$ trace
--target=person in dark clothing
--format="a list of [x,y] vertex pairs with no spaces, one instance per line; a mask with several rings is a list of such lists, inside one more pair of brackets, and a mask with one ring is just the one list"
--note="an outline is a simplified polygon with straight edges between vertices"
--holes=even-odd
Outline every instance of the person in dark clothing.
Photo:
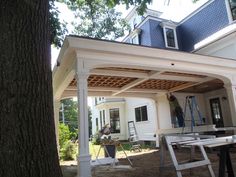
[[173,111],[175,117],[176,116],[177,118],[179,127],[183,127],[184,125],[184,121],[183,112],[181,106],[180,106],[178,101],[176,97],[170,93],[171,94],[167,94],[167,98],[169,101],[171,110]]

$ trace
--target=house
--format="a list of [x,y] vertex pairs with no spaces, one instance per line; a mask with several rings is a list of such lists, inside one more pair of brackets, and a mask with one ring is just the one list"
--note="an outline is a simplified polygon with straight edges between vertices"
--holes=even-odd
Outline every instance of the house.
[[[144,109],[146,100],[151,100],[150,106],[155,111],[149,112],[149,106],[147,108],[147,116],[151,115],[156,117],[152,127],[156,126],[156,133],[161,130],[171,128],[172,126],[169,102],[166,96],[166,92],[173,92],[183,106],[186,95],[195,95],[203,115],[206,119],[206,123],[223,122],[223,126],[236,126],[236,60],[235,51],[236,42],[235,8],[235,3],[231,0],[211,0],[187,18],[181,22],[177,23],[169,21],[160,21],[159,17],[146,16],[141,23],[135,25],[136,28],[141,29],[138,37],[140,44],[134,44],[114,42],[87,38],[70,35],[66,37],[58,58],[59,66],[55,67],[53,71],[53,78],[55,121],[57,126],[59,114],[59,101],[64,98],[78,96],[79,113],[79,155],[78,159],[79,163],[78,171],[81,177],[90,177],[91,175],[89,150],[87,96],[108,98],[111,97],[116,97],[120,107],[125,106],[122,98],[128,99],[143,98],[142,102],[131,106],[130,117],[134,114],[136,108],[137,112]],[[116,122],[117,118],[117,110],[112,108],[113,121]],[[119,125],[114,131],[118,132]],[[100,105],[106,106],[105,102]],[[102,115],[109,113],[105,111]],[[130,38],[127,37],[127,43]],[[136,103],[136,100],[130,102]],[[118,114],[124,116],[124,114]]]
[[[235,46],[235,39],[227,35],[235,31],[235,26],[233,22],[236,17],[235,12],[233,14],[233,8],[235,8],[233,1],[215,1],[207,1],[205,4],[178,23],[161,18],[162,12],[160,12],[148,9],[143,16],[138,15],[135,8],[127,15],[126,19],[129,23],[131,27],[129,34],[124,38],[124,42],[146,46],[196,53],[228,58],[232,59],[236,59]],[[93,97],[92,115],[93,127],[93,135],[106,124],[110,124],[112,129],[112,136],[117,137],[122,140],[127,140],[129,136],[128,129],[128,121],[134,121],[137,128],[139,139],[145,141],[155,140],[155,135],[158,128],[156,115],[156,111],[155,104],[152,99],[128,98],[113,98]],[[183,93],[175,93],[183,109],[185,108],[186,96],[193,95],[197,98],[197,103],[200,109],[201,116],[206,119],[206,124],[216,124],[217,127],[231,126],[230,114],[229,102],[227,94],[222,82],[218,79],[208,84],[209,85],[218,85],[217,89],[207,88],[207,85],[202,85],[198,85],[198,89],[202,89],[200,94],[186,88]],[[115,122],[111,112],[115,110],[117,114]],[[143,119],[139,120],[139,114],[136,110],[140,110],[140,115],[145,115]],[[172,128],[177,125],[172,122]],[[186,112],[187,116],[190,116],[190,113]],[[200,116],[196,115],[194,117],[198,118]],[[193,113],[197,114],[197,110]]]

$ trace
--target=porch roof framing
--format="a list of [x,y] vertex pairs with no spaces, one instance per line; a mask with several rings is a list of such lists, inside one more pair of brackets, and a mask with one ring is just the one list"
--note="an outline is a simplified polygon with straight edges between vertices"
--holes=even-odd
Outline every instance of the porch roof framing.
[[[79,109],[79,142],[78,172],[80,177],[91,177],[90,160],[91,160],[88,143],[89,139],[88,134],[88,121],[87,96],[106,96],[129,97],[143,97],[155,99],[160,94],[171,91],[173,92],[192,88],[196,90],[195,86],[206,86],[210,88],[212,84],[216,88],[223,87],[223,85],[231,85],[228,89],[231,96],[231,115],[235,115],[236,89],[236,60],[207,56],[170,50],[159,49],[129,44],[92,39],[74,36],[67,36],[59,55],[58,60],[58,66],[53,69],[53,82],[54,104],[64,97],[69,97],[78,95]],[[158,124],[160,123],[159,117]]]
[[[98,87],[93,87],[88,84],[88,94],[91,96],[129,96],[152,97],[157,93],[172,92],[181,90],[201,84],[215,79],[216,78],[222,79],[225,83],[229,82],[227,78],[231,78],[235,72],[236,66],[236,62],[235,60],[189,53],[170,50],[167,50],[129,44],[99,40],[73,36],[68,36],[65,41],[58,58],[59,67],[55,67],[53,72],[54,84],[54,95],[59,99],[62,95],[65,97],[76,96],[76,85],[73,86],[69,85],[74,78],[76,71],[76,59],[82,61],[84,67],[88,69],[90,75],[106,77],[104,76],[115,77],[128,77],[133,78],[133,80],[119,88],[102,86]],[[151,79],[156,80],[176,81],[174,82],[185,81],[180,85],[173,88],[166,89],[137,88],[137,86]],[[116,68],[122,68],[125,70],[116,70]],[[176,74],[164,74],[169,73],[178,73]],[[202,75],[206,77],[197,77]],[[183,75],[178,75],[179,73]]]

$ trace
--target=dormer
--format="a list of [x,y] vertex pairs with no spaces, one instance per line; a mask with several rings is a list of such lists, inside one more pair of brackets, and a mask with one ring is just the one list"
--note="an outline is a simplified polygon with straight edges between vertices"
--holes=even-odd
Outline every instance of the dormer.
[[127,22],[128,22],[131,27],[131,31],[132,30],[136,28],[138,24],[140,24],[144,18],[148,16],[157,17],[157,18],[161,16],[159,15],[162,15],[162,12],[157,11],[149,9],[146,9],[146,11],[143,15],[139,15],[136,10],[137,8],[138,7],[134,7],[125,18]]
[[236,0],[224,0],[226,1],[226,5],[228,14],[228,17],[230,22],[234,22],[236,19]]
[[134,7],[125,18],[126,20],[129,24],[131,28],[128,35],[125,37],[123,41],[134,44],[140,44],[140,36],[142,31],[141,31],[140,27],[143,21],[147,16],[156,17],[158,18],[162,13],[162,12],[157,11],[149,9],[146,9],[146,11],[143,15],[139,15],[136,10],[137,8],[138,7]]
[[176,31],[177,23],[176,23],[172,21],[164,21],[160,23],[160,25],[163,29],[163,34],[165,42],[166,49],[167,48],[174,49],[178,49],[178,43]]

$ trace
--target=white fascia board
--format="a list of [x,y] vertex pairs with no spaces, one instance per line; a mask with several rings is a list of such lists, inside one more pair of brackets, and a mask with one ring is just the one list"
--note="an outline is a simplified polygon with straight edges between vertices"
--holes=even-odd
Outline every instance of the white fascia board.
[[145,15],[148,16],[159,17],[163,12],[158,11],[150,9],[147,9]]
[[105,52],[109,55],[125,55],[125,57],[131,56],[136,57],[149,58],[153,58],[166,60],[177,61],[184,61],[193,63],[212,64],[212,60],[216,61],[215,65],[217,65],[222,66],[221,62],[222,63],[228,64],[224,62],[226,61],[230,64],[225,66],[228,66],[235,67],[236,61],[222,58],[218,57],[207,56],[198,54],[186,53],[188,52],[174,51],[168,50],[155,48],[129,44],[109,41],[92,39],[86,38],[82,38],[69,36],[68,39],[70,47],[79,50],[78,54],[88,54],[94,52],[102,53],[105,57]]
[[[202,55],[183,52],[166,50],[135,45],[126,44],[122,43],[91,39],[72,36],[68,36],[70,55],[77,53],[77,58],[83,60],[86,67],[91,69],[101,67],[121,67],[142,68],[158,70],[169,70],[177,72],[191,72],[191,73],[207,75],[213,77],[217,77],[225,79],[225,77],[229,77],[236,72],[236,60],[233,60],[216,57],[206,56]],[[90,96],[110,96],[115,92],[111,91],[105,92],[100,91]],[[68,57],[64,56],[66,57],[62,59],[67,61]],[[63,68],[59,67],[59,71]],[[63,64],[67,62],[62,62]],[[120,94],[117,96],[121,96]]]
[[162,21],[160,24],[160,26],[164,28],[165,27],[169,27],[173,29],[177,29],[176,28],[178,25],[179,24],[170,20],[166,21]]
[[196,52],[196,51],[201,49],[201,48],[205,47],[210,44],[215,42],[216,41],[221,39],[231,34],[236,32],[236,23],[234,23],[224,28],[208,37],[194,45],[194,50],[191,52]]
[[69,44],[67,38],[67,36],[63,42],[63,44],[60,50],[58,57],[56,61],[56,64],[53,68],[52,74],[53,76],[56,72],[58,68],[57,63],[59,66],[61,62],[64,57],[64,55],[66,52],[69,46]]
[[[150,9],[146,9],[146,11],[143,15],[144,17],[149,16],[159,17],[163,12],[158,11]],[[134,7],[128,14],[125,18],[125,20],[130,21],[131,19],[134,15],[138,15],[136,10],[137,8],[138,7]]]
[[130,21],[133,16],[136,15],[137,12],[136,11],[137,7],[133,7],[133,9],[129,12],[125,18],[125,20]]

